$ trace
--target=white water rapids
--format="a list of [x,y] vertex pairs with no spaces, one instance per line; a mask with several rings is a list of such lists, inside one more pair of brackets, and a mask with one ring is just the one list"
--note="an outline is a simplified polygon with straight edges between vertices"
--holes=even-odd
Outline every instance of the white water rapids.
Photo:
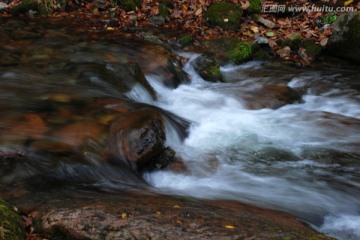
[[[240,66],[228,66],[221,69],[222,73],[231,80],[224,83],[211,83],[203,81],[196,73],[189,62],[184,69],[191,75],[192,81],[190,85],[183,85],[174,90],[167,88],[156,81],[157,76],[146,76],[159,95],[158,101],[149,103],[170,111],[192,122],[188,138],[182,143],[173,136],[168,134],[168,144],[173,147],[185,163],[189,171],[182,173],[160,171],[148,174],[144,177],[150,184],[166,193],[212,199],[230,199],[286,211],[309,223],[318,230],[339,239],[360,239],[360,184],[359,180],[360,132],[360,99],[357,91],[339,88],[335,80],[341,78],[337,75],[322,75],[315,71],[299,76],[291,77],[287,83],[290,87],[299,88],[307,86],[302,103],[287,105],[275,110],[267,108],[258,110],[246,109],[241,93],[279,77],[276,72],[273,76],[253,77],[246,75],[247,70],[260,71],[263,66],[258,62],[251,62]],[[323,79],[327,83],[325,88],[320,85],[320,92],[308,85]],[[185,55],[192,61],[197,55]]]

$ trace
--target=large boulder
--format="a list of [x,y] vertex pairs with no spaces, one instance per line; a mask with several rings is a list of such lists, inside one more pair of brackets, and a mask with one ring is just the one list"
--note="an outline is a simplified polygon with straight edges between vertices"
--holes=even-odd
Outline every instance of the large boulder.
[[18,214],[15,212],[13,207],[9,204],[4,201],[0,198],[0,239],[3,240],[20,240],[25,239],[25,228],[23,222]]
[[[131,168],[141,171],[148,169],[153,169],[156,164],[165,165],[157,167],[162,168],[173,159],[174,155],[167,150],[164,145],[166,140],[165,127],[161,114],[153,109],[144,109],[136,110],[123,115],[113,122],[111,127],[110,148],[112,159],[122,163],[130,164]],[[160,162],[156,161],[161,158]]]
[[331,55],[360,63],[360,44],[359,46],[360,38],[360,12],[352,12],[347,14],[341,15],[337,20],[334,25],[334,29],[333,33],[329,39],[327,47],[327,52]]
[[252,56],[252,49],[250,44],[246,42],[236,38],[219,38],[215,39],[204,41],[203,46],[203,50],[215,58],[216,61],[223,65],[230,62],[237,64],[240,64],[249,60],[251,60]]
[[81,199],[69,198],[63,201],[41,204],[36,210],[36,216],[33,221],[36,232],[49,239],[137,239],[141,240],[150,239],[179,240],[198,239],[218,240],[245,239],[309,239],[328,240],[332,239],[317,232],[288,214],[277,211],[264,209],[235,202],[227,201],[204,201],[187,199],[182,197],[158,196],[152,194],[136,195],[123,193],[111,196],[107,195],[100,198],[89,197]]
[[226,30],[231,30],[236,31],[238,28],[241,20],[242,14],[242,12],[241,5],[223,1],[224,2],[217,2],[210,5],[205,14],[205,18],[207,19],[207,23],[211,26],[218,26]]

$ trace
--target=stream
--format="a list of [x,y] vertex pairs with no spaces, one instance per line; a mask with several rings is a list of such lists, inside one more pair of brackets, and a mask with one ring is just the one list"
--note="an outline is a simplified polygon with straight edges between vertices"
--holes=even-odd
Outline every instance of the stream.
[[[179,56],[188,59],[183,69],[192,80],[173,89],[167,82],[174,72],[168,70],[165,59],[166,55],[156,44],[132,39],[129,35],[79,31],[73,22],[63,29],[56,21],[41,25],[37,22],[0,18],[0,151],[9,154],[28,153],[30,159],[0,163],[0,193],[25,201],[29,192],[60,188],[77,189],[95,189],[116,194],[124,189],[139,191],[147,190],[163,194],[187,196],[203,199],[229,199],[287,212],[308,223],[317,230],[338,239],[360,239],[360,71],[354,67],[346,67],[332,63],[319,63],[310,68],[299,68],[283,63],[250,62],[237,66],[229,64],[220,68],[226,82],[212,83],[204,81],[195,71],[191,63],[200,54],[179,52]],[[153,172],[147,172],[140,176],[124,167],[107,162],[104,156],[108,122],[114,118],[113,108],[120,113],[125,105],[134,109],[145,107],[153,109],[175,121],[166,123],[166,145],[172,147],[186,167],[186,171],[161,170]],[[302,101],[273,109],[265,106],[270,102],[257,90],[269,84],[289,86],[302,94]],[[157,94],[157,99],[153,97],[146,84],[124,82],[118,85],[115,80],[122,75],[121,65],[130,61],[138,63],[151,86]],[[184,137],[178,127],[184,126],[189,123],[188,136]],[[87,129],[87,137],[75,134],[81,128]],[[92,139],[83,143],[83,138]],[[107,74],[108,69],[113,75]]]

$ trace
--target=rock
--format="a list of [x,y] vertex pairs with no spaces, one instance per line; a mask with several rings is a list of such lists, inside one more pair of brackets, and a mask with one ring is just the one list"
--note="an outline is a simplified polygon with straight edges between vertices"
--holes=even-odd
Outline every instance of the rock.
[[223,81],[223,78],[220,71],[220,67],[216,60],[210,56],[206,55],[202,55],[197,58],[196,58],[192,64],[197,72],[204,80],[212,82]]
[[282,48],[277,50],[276,53],[276,54],[282,58],[286,59],[287,58],[290,56],[291,52],[291,51],[290,47],[286,46]]
[[49,130],[49,128],[46,123],[40,115],[31,113],[23,114],[14,118],[7,119],[3,119],[2,123],[2,127],[7,130],[1,131],[0,139],[23,140],[23,141],[30,140],[40,139],[44,137]]
[[158,163],[153,160],[158,157],[164,152],[165,148],[164,144],[166,140],[165,127],[161,115],[154,110],[144,108],[140,110],[134,111],[124,114],[112,123],[110,135],[110,151],[116,161],[124,161],[128,163],[136,170],[141,171],[149,165],[155,165]]
[[230,61],[236,64],[239,64],[247,61],[251,59],[252,55],[252,50],[250,44],[244,41],[234,38],[217,38],[219,39],[214,39],[203,42],[206,48],[205,51],[208,51],[215,59],[220,65],[228,63]]
[[164,85],[170,88],[175,88],[182,84],[191,82],[188,76],[182,69],[182,64],[179,57],[170,49],[160,44],[145,44],[140,48],[139,47],[138,52],[142,52],[144,56],[148,56],[148,58],[140,60],[139,64],[144,73],[148,74],[160,75],[165,76],[161,79],[159,79]]
[[247,13],[252,14],[258,14],[260,13],[262,8],[262,4],[263,0],[250,0],[249,2],[250,4],[248,8],[246,10]]
[[13,207],[0,198],[0,239],[9,240],[20,240],[25,239],[25,227],[22,220],[20,216],[15,212]]
[[0,2],[0,10],[2,10],[8,8],[8,5],[6,3]]
[[132,11],[136,10],[136,8],[141,6],[141,2],[138,0],[120,0],[116,2],[118,3],[118,4],[123,7],[125,11]]
[[270,61],[272,58],[268,52],[263,50],[260,50],[256,52],[253,55],[253,60],[262,61]]
[[[141,240],[150,239],[178,240],[199,239],[217,240],[246,239],[295,239],[304,240],[311,239],[328,240],[332,239],[315,231],[295,218],[286,213],[273,210],[268,210],[231,201],[209,201],[193,200],[182,197],[160,196],[152,194],[136,194],[122,193],[120,194],[81,198],[83,199],[71,198],[49,203],[43,203],[35,209],[36,213],[33,221],[36,232],[49,239],[137,239]],[[56,234],[60,237],[55,238]]]
[[231,30],[236,31],[238,28],[241,20],[242,14],[241,4],[236,4],[228,2],[217,2],[211,4],[205,13],[205,19],[207,19],[207,23],[211,26],[218,26],[226,30]]
[[269,28],[275,28],[276,24],[271,21],[264,18],[260,16],[258,16],[256,20],[258,22]]
[[147,19],[149,22],[155,25],[163,25],[165,23],[165,19],[162,15],[158,15],[156,16],[152,16]]
[[101,139],[104,132],[101,125],[94,123],[84,121],[82,122],[78,122],[69,124],[59,129],[52,134],[52,141],[56,142],[59,146],[60,149],[62,145],[73,147],[71,148],[78,148],[84,145],[87,140],[96,140]]
[[331,55],[345,59],[357,62],[358,64],[360,61],[360,44],[359,46],[360,38],[360,12],[352,12],[347,14],[341,15],[334,24],[333,33],[330,37],[327,46],[327,52]]
[[150,84],[149,84],[144,75],[140,67],[137,63],[132,62],[128,62],[124,64],[116,63],[111,63],[105,64],[89,62],[90,63],[69,63],[64,67],[64,71],[68,72],[68,74],[73,75],[77,80],[83,84],[96,85],[94,86],[107,89],[112,86],[122,93],[126,93],[132,90],[135,85],[138,84],[145,88],[148,93],[154,100],[157,99],[157,94]]
[[321,53],[322,49],[321,45],[314,43],[316,42],[312,40],[308,40],[304,42],[304,46],[306,51],[306,55],[310,56],[312,59],[313,60],[317,59]]
[[261,37],[257,35],[256,34],[255,39],[257,42],[257,43],[262,44],[268,44],[269,42],[267,38]]
[[292,33],[286,36],[284,43],[284,45],[289,46],[291,50],[298,50],[300,48],[302,40],[302,38],[301,34],[296,32],[297,33]]
[[248,93],[244,94],[243,98],[246,102],[247,108],[252,109],[256,109],[269,108],[276,109],[288,104],[299,103],[302,101],[302,97],[298,92],[291,88],[285,85],[266,85],[266,86]]

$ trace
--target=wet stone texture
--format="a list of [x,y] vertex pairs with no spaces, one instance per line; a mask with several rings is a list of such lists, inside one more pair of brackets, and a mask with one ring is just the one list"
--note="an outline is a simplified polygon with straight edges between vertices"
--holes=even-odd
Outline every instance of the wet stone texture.
[[48,237],[65,237],[72,239],[204,239],[331,239],[314,231],[289,215],[276,211],[263,209],[234,202],[224,201],[199,201],[165,196],[143,195],[129,195],[118,198],[114,197],[108,198],[104,196],[100,199],[81,199],[64,201],[60,203],[45,204],[32,213],[35,219],[37,230]]

